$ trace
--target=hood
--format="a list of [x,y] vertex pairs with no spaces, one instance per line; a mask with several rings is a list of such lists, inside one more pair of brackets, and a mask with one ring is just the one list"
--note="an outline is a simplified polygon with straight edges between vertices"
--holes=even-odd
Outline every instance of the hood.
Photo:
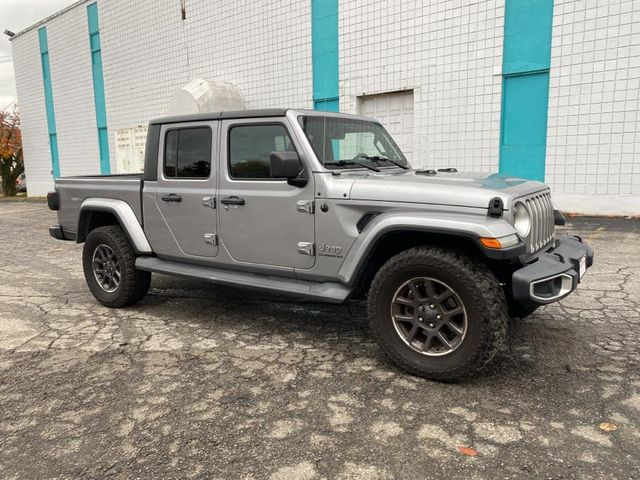
[[464,206],[465,207],[487,208],[492,198],[500,197],[506,207],[510,207],[513,199],[548,188],[544,183],[495,174],[438,172],[434,175],[419,174],[416,170],[402,171],[393,170],[388,172],[351,174],[355,177],[350,196],[351,200],[363,200]]

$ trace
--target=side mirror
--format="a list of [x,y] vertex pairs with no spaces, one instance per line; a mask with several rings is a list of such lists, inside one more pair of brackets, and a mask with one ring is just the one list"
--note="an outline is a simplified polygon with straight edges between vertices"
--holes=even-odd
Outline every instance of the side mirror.
[[304,186],[307,182],[307,178],[298,178],[303,170],[303,166],[297,153],[289,151],[284,151],[280,152],[272,152],[270,155],[270,178],[282,178],[287,179],[287,184],[295,186]]

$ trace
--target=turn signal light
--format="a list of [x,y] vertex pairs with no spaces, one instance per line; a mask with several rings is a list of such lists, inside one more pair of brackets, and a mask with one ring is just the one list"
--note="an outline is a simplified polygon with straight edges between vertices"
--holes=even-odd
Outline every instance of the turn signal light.
[[519,243],[519,239],[517,235],[513,234],[498,238],[484,237],[480,237],[480,242],[484,247],[492,249],[501,249],[511,247]]
[[496,238],[481,237],[480,240],[481,243],[484,247],[494,249],[501,249],[502,247],[500,241]]

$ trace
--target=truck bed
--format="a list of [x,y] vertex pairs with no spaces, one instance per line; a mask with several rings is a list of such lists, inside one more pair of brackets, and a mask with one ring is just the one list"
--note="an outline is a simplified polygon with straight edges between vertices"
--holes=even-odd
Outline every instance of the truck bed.
[[58,219],[63,231],[76,233],[77,229],[81,204],[87,198],[104,198],[121,200],[130,205],[138,221],[142,224],[141,196],[143,181],[143,174],[138,174],[95,175],[64,177],[55,180],[55,188],[59,196],[60,207],[58,213]]

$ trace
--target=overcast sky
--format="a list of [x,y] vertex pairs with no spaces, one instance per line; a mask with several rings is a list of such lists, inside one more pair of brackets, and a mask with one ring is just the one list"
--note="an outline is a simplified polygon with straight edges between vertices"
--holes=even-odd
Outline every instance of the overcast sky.
[[7,36],[1,33],[6,29],[16,33],[25,28],[75,2],[77,0],[0,0],[0,108],[4,108],[15,100],[15,85],[10,43]]

